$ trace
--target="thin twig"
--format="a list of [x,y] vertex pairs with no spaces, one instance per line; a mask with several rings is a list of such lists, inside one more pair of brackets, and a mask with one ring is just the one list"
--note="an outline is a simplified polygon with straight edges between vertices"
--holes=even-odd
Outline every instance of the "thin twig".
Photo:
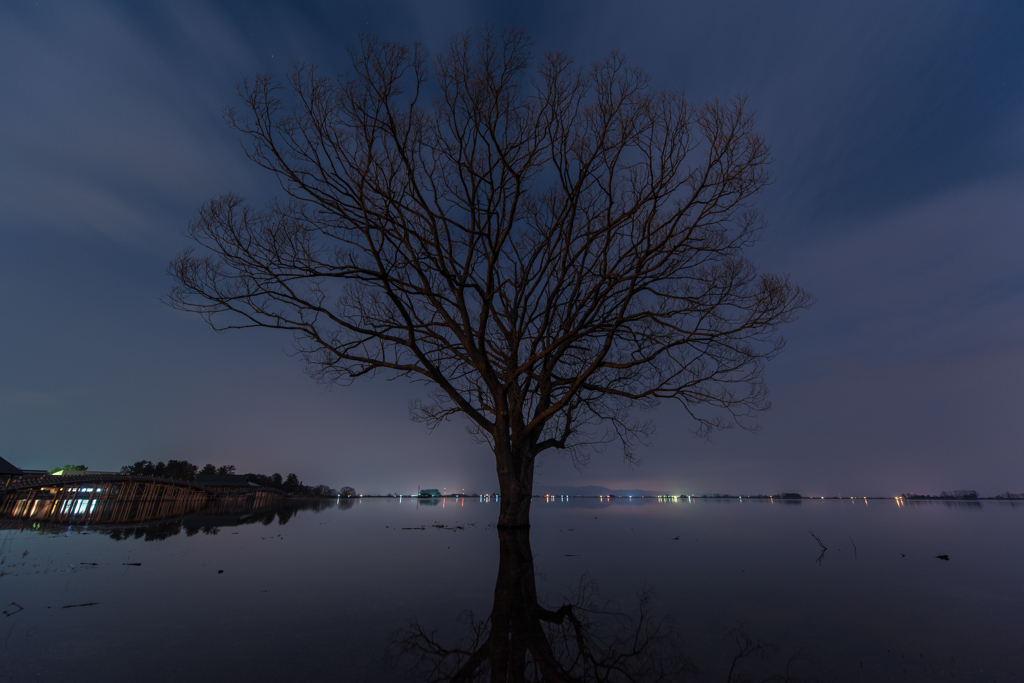
[[820,567],[823,560],[827,547],[823,543],[819,537],[812,532],[814,531],[809,531],[810,535],[815,539],[821,548],[821,552],[817,558],[816,562]]

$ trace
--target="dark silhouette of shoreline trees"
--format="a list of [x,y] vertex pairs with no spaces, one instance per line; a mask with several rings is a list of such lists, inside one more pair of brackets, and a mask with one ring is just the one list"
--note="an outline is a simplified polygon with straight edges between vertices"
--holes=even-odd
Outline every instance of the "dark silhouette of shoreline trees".
[[127,474],[164,477],[186,481],[194,481],[198,471],[198,466],[185,460],[172,460],[166,462],[160,461],[154,464],[152,461],[144,460],[137,461],[131,465],[121,466],[120,474]]
[[[120,468],[120,473],[149,476],[155,476],[194,482],[197,475],[234,475],[237,468],[233,465],[224,465],[217,467],[212,464],[206,464],[202,469],[186,460],[170,460],[165,463],[161,461],[155,464],[147,460],[142,460]],[[271,475],[245,473],[250,481],[265,487],[277,489],[296,495],[334,496],[339,494],[332,488],[323,484],[312,486],[304,485],[293,472],[284,477],[278,473]]]
[[755,242],[764,223],[752,200],[769,181],[769,148],[756,132],[743,98],[694,105],[679,91],[651,89],[648,76],[616,53],[588,67],[578,67],[562,52],[549,52],[535,59],[523,30],[488,30],[476,39],[460,34],[432,61],[420,45],[400,45],[366,35],[351,50],[351,71],[333,78],[301,65],[282,83],[264,74],[239,86],[240,108],[225,112],[254,163],[276,175],[286,197],[256,208],[237,195],[222,195],[203,206],[188,228],[195,247],[180,254],[168,268],[175,281],[168,304],[200,315],[216,330],[257,327],[289,331],[315,379],[337,385],[378,374],[431,384],[430,398],[411,405],[412,416],[432,428],[457,413],[467,417],[471,433],[493,450],[499,483],[501,528],[528,527],[535,459],[551,449],[568,453],[580,467],[595,448],[615,441],[628,460],[653,431],[641,414],[665,400],[675,401],[693,420],[698,434],[735,424],[752,429],[754,415],[768,407],[763,365],[784,347],[778,329],[811,304],[810,295],[783,276],[761,273],[743,254]]
[[66,473],[69,472],[84,472],[88,470],[88,466],[82,465],[67,464],[65,465],[52,468],[48,470],[49,475],[61,471]]
[[224,465],[218,468],[212,464],[206,464],[198,473],[202,475],[227,475],[234,474],[236,469],[234,465]]

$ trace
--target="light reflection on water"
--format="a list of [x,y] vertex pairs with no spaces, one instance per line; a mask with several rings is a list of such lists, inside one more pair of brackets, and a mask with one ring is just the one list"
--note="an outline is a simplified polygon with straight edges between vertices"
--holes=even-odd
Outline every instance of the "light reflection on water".
[[[194,516],[130,528],[69,527],[0,531],[0,600],[3,604],[0,680],[46,680],[74,673],[77,680],[446,680],[466,666],[456,651],[474,652],[514,635],[512,625],[528,626],[537,652],[555,652],[563,678],[626,680],[726,680],[739,647],[773,643],[779,651],[765,661],[754,652],[733,671],[756,680],[784,672],[789,659],[800,652],[789,673],[826,680],[1022,680],[1024,631],[1021,627],[1024,507],[1018,504],[897,501],[570,499],[535,499],[530,536],[503,540],[493,527],[498,507],[493,501],[364,499],[307,511],[295,508],[238,515]],[[570,606],[593,640],[590,662],[573,650],[577,631],[566,609]],[[626,657],[639,632],[649,645],[641,658]],[[599,668],[618,656],[623,670]],[[434,660],[420,656],[433,646]]]

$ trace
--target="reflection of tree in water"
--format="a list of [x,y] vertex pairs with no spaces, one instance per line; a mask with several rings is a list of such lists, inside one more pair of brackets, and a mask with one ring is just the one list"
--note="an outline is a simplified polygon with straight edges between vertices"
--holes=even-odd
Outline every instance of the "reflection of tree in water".
[[648,596],[641,594],[639,614],[636,618],[597,607],[595,584],[583,580],[570,601],[553,611],[541,606],[537,599],[533,559],[527,530],[499,530],[500,561],[492,611],[488,620],[478,621],[466,613],[471,633],[455,647],[445,648],[417,623],[395,633],[389,654],[395,659],[412,655],[418,679],[429,681],[613,681],[676,681],[692,669],[681,653],[680,641],[664,621],[651,619]]
[[980,511],[982,508],[982,503],[978,501],[943,501],[946,507],[968,510],[975,510]]
[[[393,633],[386,659],[392,664],[412,667],[410,673],[416,681],[463,683],[474,681],[511,682],[542,681],[565,683],[587,681],[612,682],[701,681],[695,666],[683,653],[683,641],[665,618],[656,618],[651,608],[649,591],[640,592],[638,611],[632,616],[598,604],[596,584],[585,579],[562,606],[554,611],[539,605],[528,530],[499,530],[500,560],[492,610],[487,620],[477,621],[469,611],[462,615],[470,632],[454,646],[445,646],[418,622]],[[785,673],[751,680],[744,673],[751,663],[761,666],[778,652],[777,647],[749,636],[740,626],[726,634],[736,644],[736,653],[725,679],[730,683],[755,680],[776,681],[799,681]]]
[[190,537],[201,533],[205,535],[217,535],[223,526],[238,526],[254,524],[270,525],[276,520],[279,525],[287,524],[299,511],[311,511],[317,514],[328,508],[350,509],[353,501],[337,501],[333,499],[315,499],[313,500],[291,500],[267,509],[241,514],[232,514],[228,511],[217,511],[221,514],[206,515],[200,514],[169,521],[132,527],[124,527],[106,530],[93,525],[91,531],[107,535],[116,541],[132,539],[151,541],[163,540],[178,535],[183,531]]
[[[116,541],[134,539],[149,541],[165,540],[179,534],[184,529],[189,536],[194,535],[199,532],[200,528],[191,529],[185,528],[181,520],[167,521],[134,528],[119,528],[108,530],[92,528],[94,532],[107,535],[112,539]],[[213,529],[204,533],[216,533],[217,529]]]

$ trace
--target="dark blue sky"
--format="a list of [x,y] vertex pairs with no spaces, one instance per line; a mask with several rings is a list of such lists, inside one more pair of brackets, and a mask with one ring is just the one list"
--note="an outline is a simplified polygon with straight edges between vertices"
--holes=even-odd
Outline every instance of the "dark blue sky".
[[380,381],[326,391],[304,375],[301,360],[287,356],[291,340],[266,331],[215,334],[198,319],[160,304],[170,285],[165,266],[188,243],[181,233],[199,204],[224,191],[240,192],[258,203],[275,191],[274,181],[248,163],[220,115],[240,79],[265,70],[283,74],[295,60],[343,70],[345,49],[363,31],[440,50],[453,33],[493,23],[524,25],[540,49],[563,49],[584,63],[620,48],[661,87],[683,87],[693,101],[746,93],[773,151],[775,181],[760,202],[771,224],[753,257],[767,269],[790,273],[819,303],[786,331],[791,344],[767,372],[774,405],[756,435],[737,430],[696,441],[681,411],[667,405],[655,415],[660,429],[640,468],[629,470],[614,451],[597,456],[582,474],[555,453],[542,461],[537,484],[588,484],[688,491],[880,494],[973,487],[985,493],[1024,490],[1024,24],[1024,5],[1017,2],[552,2],[194,3],[10,2],[0,7],[0,455],[23,467],[39,468],[74,462],[109,470],[142,458],[235,464],[243,471],[295,471],[303,480],[378,492],[438,487],[496,490],[493,458],[454,422],[428,436],[407,418],[407,402],[424,388]]

